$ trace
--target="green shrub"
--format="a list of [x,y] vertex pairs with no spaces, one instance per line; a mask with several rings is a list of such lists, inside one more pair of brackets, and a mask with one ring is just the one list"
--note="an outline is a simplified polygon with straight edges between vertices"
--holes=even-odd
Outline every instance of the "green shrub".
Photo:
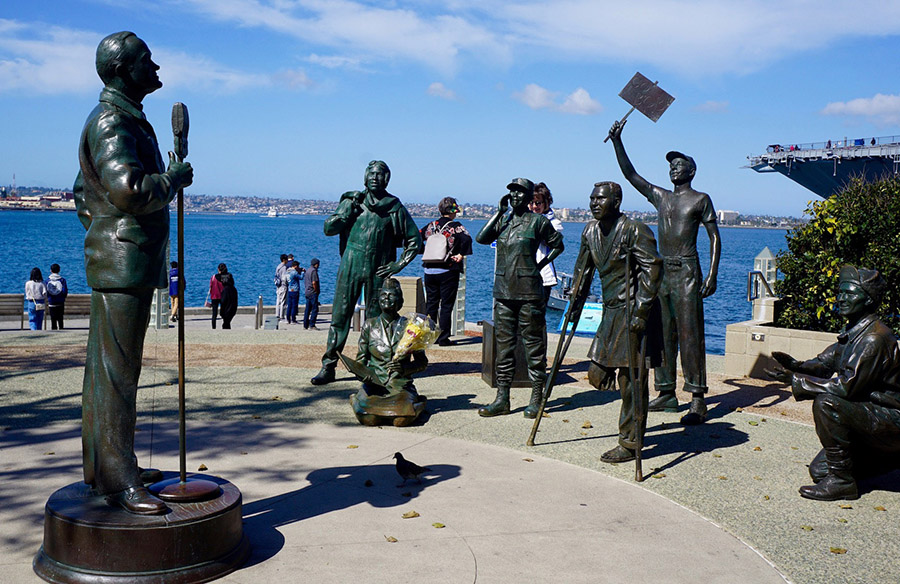
[[888,290],[877,312],[882,320],[896,332],[900,332],[900,217],[900,178],[890,177],[874,183],[866,183],[854,178],[844,190],[826,200],[811,202],[805,213],[811,219],[804,225],[787,233],[788,250],[778,254],[777,264],[784,277],[776,285],[776,292],[782,299],[776,317],[776,326],[819,331],[839,332],[845,323],[835,309],[839,270],[844,263],[879,270],[888,283]]

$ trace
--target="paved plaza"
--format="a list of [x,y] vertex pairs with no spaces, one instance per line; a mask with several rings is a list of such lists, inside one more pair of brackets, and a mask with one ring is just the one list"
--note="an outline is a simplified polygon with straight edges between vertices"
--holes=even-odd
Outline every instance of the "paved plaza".
[[[481,337],[466,337],[455,347],[429,349],[430,368],[415,380],[420,393],[428,397],[428,416],[423,424],[407,428],[369,428],[358,425],[347,401],[359,384],[341,369],[336,383],[314,388],[308,381],[318,368],[326,333],[291,326],[278,330],[253,330],[251,316],[239,315],[231,331],[210,330],[208,321],[189,314],[187,328],[188,468],[228,479],[244,493],[244,528],[254,549],[249,564],[220,581],[235,583],[320,582],[401,583],[626,582],[898,582],[900,479],[896,473],[862,485],[862,498],[851,502],[814,502],[800,498],[796,488],[809,482],[806,465],[819,448],[806,404],[796,404],[783,386],[763,381],[725,378],[720,357],[710,356],[710,421],[701,427],[680,427],[680,413],[650,413],[646,441],[643,484],[633,483],[634,464],[601,464],[599,454],[616,444],[618,393],[596,391],[587,382],[586,339],[576,339],[569,352],[534,447],[524,445],[532,422],[521,417],[530,389],[513,389],[513,415],[482,420],[474,411],[495,393],[481,379]],[[43,505],[54,490],[81,479],[80,405],[87,322],[74,320],[64,332],[13,331],[19,322],[0,322],[0,583],[39,582],[30,565],[42,539]],[[138,457],[142,465],[178,470],[176,332],[149,330],[139,400]],[[432,470],[421,482],[400,483],[391,456],[397,451]],[[356,353],[353,333],[346,352]]]

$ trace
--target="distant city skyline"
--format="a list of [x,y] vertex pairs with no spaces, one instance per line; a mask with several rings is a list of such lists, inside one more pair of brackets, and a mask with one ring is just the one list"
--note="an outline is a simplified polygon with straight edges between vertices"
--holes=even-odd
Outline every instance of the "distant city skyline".
[[[389,189],[407,202],[432,203],[447,195],[488,204],[500,199],[510,178],[522,176],[549,184],[558,207],[585,208],[594,181],[623,180],[610,145],[601,143],[610,125],[629,109],[617,94],[638,70],[676,98],[657,124],[634,112],[624,130],[624,142],[639,173],[654,184],[670,186],[665,153],[676,148],[696,158],[695,188],[710,194],[717,209],[798,217],[816,196],[781,175],[760,175],[746,168],[747,156],[764,152],[765,146],[900,135],[900,92],[890,57],[900,48],[900,3],[882,0],[815,5],[805,1],[720,3],[713,0],[648,0],[638,3],[585,0],[431,0],[427,1],[309,0],[44,0],[7,3],[0,13],[0,107],[5,113],[0,153],[0,181],[70,189],[78,168],[76,147],[81,128],[102,87],[93,65],[97,42],[112,31],[134,30],[152,49],[165,87],[145,99],[145,113],[156,129],[164,155],[173,146],[168,124],[173,101],[185,102],[191,111],[190,160],[197,174],[189,193],[337,200],[342,192],[362,187],[363,170],[370,159],[384,159],[393,171]],[[649,211],[653,207],[625,183],[623,208]]]

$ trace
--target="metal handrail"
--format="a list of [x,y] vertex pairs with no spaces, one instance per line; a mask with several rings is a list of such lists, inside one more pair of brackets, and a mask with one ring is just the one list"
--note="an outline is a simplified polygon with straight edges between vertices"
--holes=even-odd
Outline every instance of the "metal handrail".
[[761,281],[769,297],[774,297],[775,295],[764,274],[758,270],[752,270],[748,272],[747,285],[747,300],[751,302],[759,297],[757,290],[753,285],[753,280],[756,276],[760,282]]

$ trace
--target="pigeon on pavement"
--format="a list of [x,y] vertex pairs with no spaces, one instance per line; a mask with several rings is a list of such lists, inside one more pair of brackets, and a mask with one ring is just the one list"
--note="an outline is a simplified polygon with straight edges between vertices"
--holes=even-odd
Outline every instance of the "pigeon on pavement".
[[409,479],[415,479],[421,483],[421,475],[432,470],[427,467],[422,467],[410,461],[406,460],[400,452],[396,452],[393,458],[396,459],[396,468],[397,472],[403,480],[403,484]]

